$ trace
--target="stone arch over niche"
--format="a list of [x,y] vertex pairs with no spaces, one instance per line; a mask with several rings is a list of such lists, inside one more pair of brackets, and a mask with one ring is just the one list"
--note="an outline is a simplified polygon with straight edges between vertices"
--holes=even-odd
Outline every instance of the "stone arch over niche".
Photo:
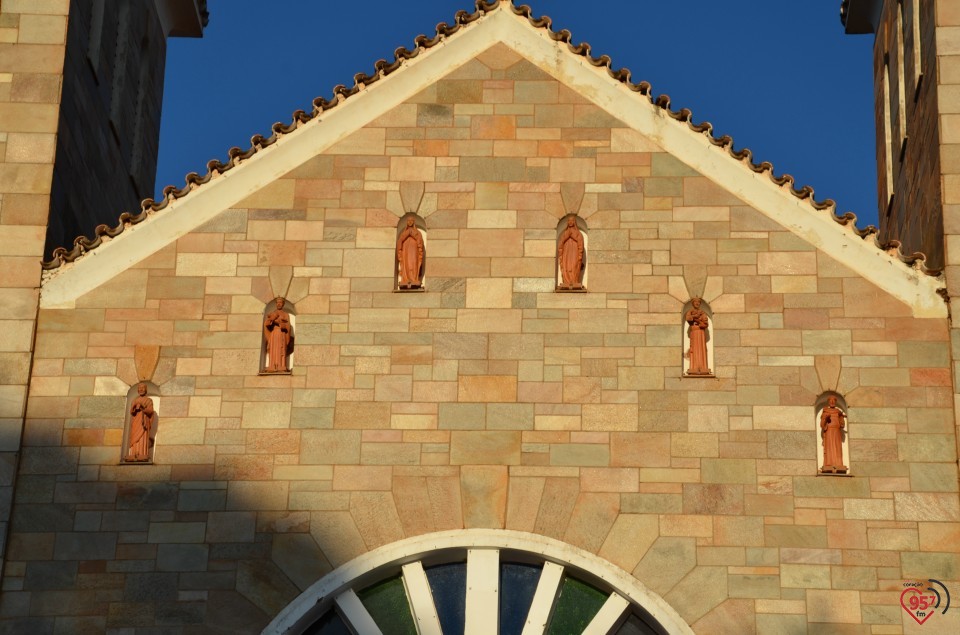
[[[815,403],[815,417],[814,422],[817,438],[817,475],[850,476],[849,423],[847,419],[848,409],[845,399],[840,393],[833,391],[825,391],[818,396]],[[829,407],[830,398],[836,399],[836,406],[843,414],[844,424],[842,436],[842,463],[843,471],[836,470],[824,465],[825,455],[824,448],[825,440],[821,425],[824,409]]]
[[[151,381],[140,381],[131,386],[126,395],[123,433],[120,456],[120,462],[124,464],[152,464],[156,457],[156,445],[161,409],[161,402],[160,389]],[[131,460],[131,444],[134,439],[133,424],[141,425],[144,416],[149,417],[150,421],[150,429],[147,434],[147,458],[143,460]],[[140,384],[146,387],[146,398],[150,400],[153,411],[152,415],[142,411],[139,407],[137,415],[133,411],[135,403],[140,396],[139,391]]]
[[456,631],[469,633],[517,631],[527,621],[546,626],[552,620],[565,619],[560,627],[564,633],[610,633],[615,635],[668,634],[693,634],[691,629],[670,605],[626,572],[594,554],[545,536],[509,530],[470,529],[440,532],[410,538],[375,549],[344,564],[306,589],[263,630],[264,635],[338,632],[381,633],[378,621],[404,619],[418,632],[439,635]]
[[[294,343],[296,331],[296,307],[286,298],[279,297],[266,304],[261,321],[262,328],[258,375],[291,374],[294,366]],[[290,338],[285,361],[287,370],[274,371],[269,369],[269,361],[267,343],[267,322],[272,313],[277,310],[279,300],[283,300],[282,311],[287,312],[290,328]]]
[[[587,291],[589,269],[588,264],[589,244],[589,231],[586,222],[576,214],[571,213],[564,216],[559,222],[556,229],[556,265],[555,269],[556,281],[556,291],[561,292],[583,292]],[[575,271],[572,280],[570,275],[568,258],[572,260],[577,239],[577,234],[582,242],[582,256],[579,269]],[[566,260],[568,270],[567,275],[564,274]],[[567,231],[575,229],[575,233]]]
[[[425,287],[425,278],[427,259],[427,239],[426,224],[423,218],[413,212],[409,212],[401,217],[397,226],[394,264],[395,268],[394,277],[394,289],[400,292],[423,291]],[[413,232],[408,232],[408,228]]]
[[[706,301],[698,297],[690,299],[684,306],[681,312],[682,336],[683,347],[682,352],[682,376],[694,378],[715,378],[715,365],[714,350],[715,330],[712,309]],[[705,332],[705,341],[698,344],[698,337],[691,334],[695,327],[692,323],[697,310],[701,311],[705,314],[707,325]],[[706,373],[701,369],[694,368],[694,356],[692,348],[699,345],[705,348],[706,364]],[[694,306],[698,300],[699,308]]]

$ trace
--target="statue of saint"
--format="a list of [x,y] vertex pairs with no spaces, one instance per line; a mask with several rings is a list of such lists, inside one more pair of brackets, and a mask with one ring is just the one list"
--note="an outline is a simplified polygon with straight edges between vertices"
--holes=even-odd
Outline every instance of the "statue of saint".
[[129,462],[146,462],[150,460],[151,432],[157,417],[152,400],[147,395],[147,385],[141,382],[137,387],[138,395],[133,401],[130,410],[130,426],[128,451],[124,461]]
[[263,332],[266,345],[266,366],[263,372],[270,373],[284,373],[289,372],[287,365],[287,356],[292,351],[293,335],[289,313],[283,310],[285,299],[279,296],[276,300],[276,308],[267,315],[264,321]]
[[417,289],[421,287],[421,275],[424,259],[424,245],[423,238],[415,224],[414,218],[408,217],[406,221],[406,225],[398,237],[396,245],[396,255],[399,272],[399,289]]
[[846,415],[837,405],[837,398],[831,395],[828,400],[828,405],[821,410],[820,421],[821,435],[823,443],[823,465],[820,473],[827,473],[844,474],[849,470],[843,463],[843,440],[845,432]]
[[574,217],[570,216],[567,221],[567,226],[561,234],[558,241],[557,256],[562,281],[558,289],[582,289],[582,274],[584,266],[584,240]]
[[707,313],[700,308],[702,303],[701,298],[693,298],[691,302],[692,308],[685,314],[685,321],[689,326],[689,347],[687,354],[689,365],[686,375],[691,376],[713,376],[708,364],[707,346],[709,321]]

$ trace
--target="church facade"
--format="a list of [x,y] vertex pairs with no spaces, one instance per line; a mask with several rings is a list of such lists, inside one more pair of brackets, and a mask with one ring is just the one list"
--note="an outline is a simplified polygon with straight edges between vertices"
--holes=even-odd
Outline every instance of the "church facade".
[[[522,6],[482,1],[407,50],[262,138],[113,226],[46,256],[27,355],[22,394],[22,433],[8,450],[15,475],[0,598],[0,627],[12,632],[519,633],[946,633],[960,624],[960,522],[949,239],[945,251],[946,274],[856,224],[711,131]],[[934,18],[953,34],[960,21],[943,2],[919,2]],[[871,6],[852,0],[845,4],[850,25]],[[872,29],[882,28],[899,4],[888,0]],[[941,218],[949,217],[950,179],[943,179]]]

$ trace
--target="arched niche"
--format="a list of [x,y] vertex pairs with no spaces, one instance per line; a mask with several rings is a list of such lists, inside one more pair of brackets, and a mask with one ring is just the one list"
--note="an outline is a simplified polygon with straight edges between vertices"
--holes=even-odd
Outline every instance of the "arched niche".
[[[848,411],[846,401],[842,395],[834,391],[826,391],[817,397],[815,404],[815,427],[817,438],[817,474],[828,476],[850,476],[849,427],[847,419]],[[842,459],[840,466],[834,465],[825,465],[828,454],[833,455],[837,453],[835,447],[829,453],[825,451],[825,445],[831,442],[836,443],[837,437],[829,438],[827,434],[832,435],[836,434],[839,438],[840,447],[839,454]],[[842,427],[838,432],[835,427],[831,432],[825,432],[824,427],[831,427],[826,418],[835,419],[836,413],[827,412],[828,417],[824,417],[824,411],[831,408],[831,399],[835,400],[834,407],[842,413]]]
[[395,268],[394,277],[394,290],[400,292],[422,292],[425,288],[426,254],[427,236],[425,220],[416,214],[411,212],[401,217],[397,226],[394,264]]
[[[696,378],[715,378],[714,339],[714,324],[712,310],[707,302],[701,298],[692,298],[683,307],[681,315],[683,349],[682,358],[683,377]],[[694,347],[700,351],[699,355],[695,352]]]
[[[295,306],[284,298],[278,297],[267,304],[264,310],[261,322],[262,326],[261,349],[259,360],[259,375],[288,375],[292,373],[294,362],[294,355],[296,312]],[[268,348],[268,340],[277,344],[281,338],[280,334],[273,331],[280,325],[281,329],[286,328],[281,324],[285,319],[289,324],[289,336],[284,359],[285,369],[273,369]],[[287,315],[277,315],[278,305],[281,300],[283,305],[279,311]]]
[[[441,532],[414,537],[377,548],[337,568],[304,591],[261,632],[271,635],[332,632],[378,633],[385,619],[394,627],[400,620],[420,633],[464,633],[475,633],[518,632],[526,620],[549,625],[554,631],[575,634],[588,632],[618,635],[665,634],[692,634],[692,630],[673,608],[631,575],[600,557],[558,540],[524,532],[490,529],[466,529]],[[571,606],[570,597],[583,599],[579,606]],[[560,617],[566,621],[552,625]]]
[[586,292],[588,281],[588,250],[589,236],[587,224],[584,220],[575,214],[570,213],[563,217],[559,222],[556,229],[556,264],[555,271],[557,292]]
[[[156,455],[156,444],[161,408],[161,398],[159,388],[150,381],[142,381],[130,387],[127,393],[123,435],[120,458],[121,464],[148,465],[154,462]],[[145,386],[145,395],[140,395],[140,386]],[[136,442],[136,448],[130,448]],[[145,456],[141,450],[145,450]]]

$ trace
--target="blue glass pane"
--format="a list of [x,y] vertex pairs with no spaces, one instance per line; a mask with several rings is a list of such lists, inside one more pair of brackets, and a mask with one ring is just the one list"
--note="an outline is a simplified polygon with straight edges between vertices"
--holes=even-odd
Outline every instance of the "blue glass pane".
[[463,635],[465,626],[466,562],[437,565],[425,568],[425,572],[430,586],[442,629],[443,635]]
[[521,635],[536,589],[543,566],[520,564],[506,563],[501,566],[500,573],[500,635]]
[[662,629],[650,627],[646,622],[635,614],[630,616],[626,622],[617,630],[616,635],[660,635],[666,633]]
[[335,610],[331,609],[322,617],[304,631],[304,635],[352,635],[351,632],[340,617]]
[[384,635],[418,635],[412,616],[401,577],[397,576],[385,580],[365,589],[357,594],[362,603]]
[[568,635],[581,633],[600,609],[609,595],[581,581],[567,577],[562,581],[559,595],[556,601],[554,612],[547,630],[547,635]]

